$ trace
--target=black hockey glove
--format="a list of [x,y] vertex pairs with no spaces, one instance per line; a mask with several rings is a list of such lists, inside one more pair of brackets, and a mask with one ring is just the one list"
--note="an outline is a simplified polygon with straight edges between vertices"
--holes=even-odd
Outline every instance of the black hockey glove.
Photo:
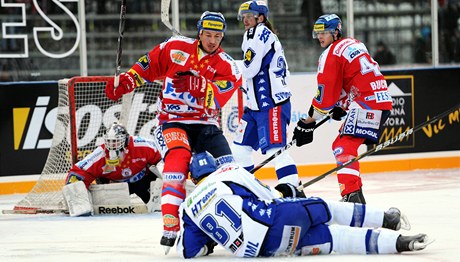
[[275,186],[275,189],[279,191],[283,196],[284,197],[300,197],[304,198],[306,197],[303,191],[299,191],[294,185],[287,183],[282,183]]
[[218,245],[215,241],[212,240],[207,243],[206,244],[207,249],[207,253],[205,254],[206,256],[213,253],[214,251],[214,247]]
[[296,146],[300,147],[300,146],[311,143],[313,140],[313,132],[315,128],[316,123],[314,122],[308,123],[308,124],[302,121],[302,119],[297,122],[297,126],[295,127],[294,132],[293,139],[297,140],[296,141]]
[[330,112],[332,115],[331,117],[333,120],[340,121],[343,119],[341,118],[347,115],[347,112],[343,109],[340,107],[335,106]]

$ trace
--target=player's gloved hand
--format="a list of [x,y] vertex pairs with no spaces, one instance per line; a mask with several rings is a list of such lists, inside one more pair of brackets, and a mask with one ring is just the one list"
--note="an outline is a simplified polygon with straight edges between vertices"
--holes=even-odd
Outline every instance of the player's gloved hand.
[[305,198],[306,197],[303,191],[298,190],[297,187],[291,184],[287,183],[282,183],[275,186],[275,189],[279,191],[283,196],[284,197],[301,197]]
[[130,92],[133,91],[136,86],[135,79],[132,73],[130,72],[124,72],[126,73],[121,73],[119,76],[119,84],[117,88],[115,88],[114,83],[114,78],[110,78],[107,83],[106,85],[105,92],[107,97],[111,100],[116,101],[120,98],[125,94]]
[[200,99],[204,97],[206,92],[207,84],[207,80],[202,76],[190,71],[186,71],[184,72],[180,71],[175,74],[172,82],[176,92],[189,92],[194,98]]
[[343,109],[340,107],[335,106],[330,112],[332,115],[331,117],[333,120],[340,121],[343,119],[341,118],[347,115],[347,112]]
[[313,140],[313,133],[315,128],[316,122],[306,123],[301,119],[297,122],[297,125],[294,130],[294,134],[292,138],[296,140],[296,146],[300,147],[300,146],[311,143]]
[[214,251],[214,247],[218,245],[215,241],[212,240],[210,241],[207,243],[206,242],[207,251],[205,255],[208,255],[213,253]]

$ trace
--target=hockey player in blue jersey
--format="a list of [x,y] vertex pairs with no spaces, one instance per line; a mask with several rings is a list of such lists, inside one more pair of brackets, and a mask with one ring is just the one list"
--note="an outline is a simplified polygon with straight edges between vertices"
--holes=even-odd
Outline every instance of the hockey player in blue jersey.
[[[287,144],[287,130],[291,117],[291,107],[290,98],[292,94],[288,84],[289,71],[283,48],[275,32],[276,31],[268,19],[269,8],[264,1],[247,1],[240,5],[237,18],[244,24],[245,31],[242,44],[243,62],[242,70],[243,80],[243,88],[245,95],[245,109],[232,144],[232,151],[235,161],[248,170],[254,169],[253,152],[260,150],[262,154],[272,155]],[[274,164],[279,184],[275,187],[285,195],[290,195],[305,196],[303,192],[294,189],[299,185],[298,171],[294,161],[286,150],[274,160]]]
[[263,184],[238,164],[231,163],[223,166],[216,170],[215,160],[208,152],[193,155],[190,166],[191,180],[198,185],[180,206],[180,234],[177,245],[177,253],[184,258],[204,256],[212,253],[217,243],[236,256],[241,257],[259,257],[339,253],[370,254],[386,254],[422,250],[432,242],[425,234],[402,236],[396,231],[400,229],[410,229],[410,225],[406,217],[395,207],[385,211],[362,204],[341,202],[329,202],[316,197],[300,198],[280,198],[280,193],[273,188]]

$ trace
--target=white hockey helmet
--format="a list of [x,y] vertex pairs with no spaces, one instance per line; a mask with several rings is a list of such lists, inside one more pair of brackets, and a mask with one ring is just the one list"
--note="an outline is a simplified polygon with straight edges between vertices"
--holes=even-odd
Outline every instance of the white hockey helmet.
[[110,151],[112,150],[117,151],[123,151],[128,146],[129,142],[129,135],[125,127],[119,123],[115,122],[108,128],[106,133],[104,137],[104,143],[106,148]]

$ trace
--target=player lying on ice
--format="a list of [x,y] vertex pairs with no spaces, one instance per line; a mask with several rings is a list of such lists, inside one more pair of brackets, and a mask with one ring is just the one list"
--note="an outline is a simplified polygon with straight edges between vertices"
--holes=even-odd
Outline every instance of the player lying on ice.
[[216,162],[209,153],[205,152],[193,156],[190,167],[192,181],[198,185],[180,206],[180,233],[177,245],[177,253],[186,259],[211,254],[215,245],[219,244],[237,257],[259,257],[337,253],[372,254],[388,254],[401,252],[422,250],[431,242],[425,233],[404,237],[396,231],[400,229],[410,229],[410,225],[406,217],[395,207],[386,211],[363,204],[326,201],[316,197],[300,198],[280,198],[279,192],[261,182],[239,165],[232,163],[223,166],[216,170]]
[[[104,143],[97,147],[93,152],[71,167],[66,180],[66,186],[62,189],[71,216],[89,215],[96,211],[96,213],[143,213],[154,210],[160,210],[160,197],[162,185],[161,175],[155,167],[161,160],[161,155],[153,141],[137,136],[131,136],[123,125],[115,123],[108,128],[104,138]],[[140,207],[144,207],[144,212],[132,208],[130,194],[136,194],[143,201],[137,200]],[[93,184],[94,180],[102,180],[105,184]],[[102,208],[101,210],[93,210],[93,207]]]

